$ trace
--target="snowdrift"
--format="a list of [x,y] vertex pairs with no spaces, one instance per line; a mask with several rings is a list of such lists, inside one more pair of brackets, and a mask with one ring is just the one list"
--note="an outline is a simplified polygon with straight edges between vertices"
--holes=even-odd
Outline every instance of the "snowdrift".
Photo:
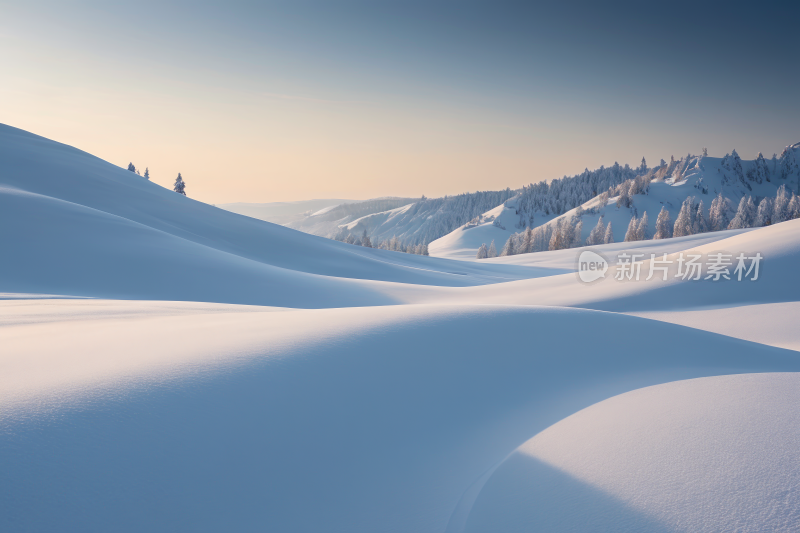
[[[572,262],[572,272],[534,279],[511,282],[493,287],[476,287],[451,290],[440,288],[419,288],[413,291],[396,292],[395,297],[410,303],[443,302],[454,303],[479,301],[492,304],[569,306],[627,313],[684,310],[800,301],[800,284],[793,281],[800,258],[800,220],[793,220],[763,228],[696,235],[684,238],[605,245],[588,248],[603,254],[612,263],[605,278],[590,284],[583,283],[576,274],[575,266],[582,249],[574,249],[500,258],[486,262],[524,262],[555,272]],[[660,272],[648,281],[651,253],[659,260],[667,253],[667,260],[676,261],[682,251],[685,255],[700,254],[704,260],[711,254],[721,252],[733,255],[760,253],[763,257],[758,280],[705,280],[705,273],[699,281],[675,278],[676,262],[666,281],[662,281]],[[632,280],[616,281],[618,267],[613,263],[621,252],[645,254],[639,281]]]
[[479,494],[466,519],[464,532],[567,532],[600,531],[632,532],[711,531],[795,531],[800,520],[800,465],[796,443],[800,441],[800,419],[796,414],[800,401],[800,373],[711,377],[665,384],[634,391],[604,401],[566,418],[524,444],[497,468]]
[[[7,530],[158,531],[274,530],[279,531],[444,531],[466,488],[529,438],[566,416],[610,396],[649,385],[688,378],[732,373],[800,370],[798,354],[678,326],[616,314],[551,308],[404,306],[363,309],[265,311],[204,304],[157,304],[149,315],[141,302],[94,302],[92,313],[72,313],[82,303],[63,301],[54,306],[42,301],[4,301],[5,315],[24,318],[23,323],[5,325],[0,380],[5,404],[0,419],[0,512]],[[502,350],[496,350],[496,339],[504,339]],[[628,331],[622,343],[617,332]],[[756,490],[745,483],[740,490]]]

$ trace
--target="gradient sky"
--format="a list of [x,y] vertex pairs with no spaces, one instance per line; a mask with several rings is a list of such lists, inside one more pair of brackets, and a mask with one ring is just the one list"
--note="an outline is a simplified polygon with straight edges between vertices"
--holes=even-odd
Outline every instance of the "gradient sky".
[[722,155],[734,148],[748,160],[761,150],[767,156],[800,139],[800,3],[592,2],[334,2],[125,2],[0,2],[0,121],[75,146],[121,166],[149,167],[154,181],[169,187],[181,171],[190,196],[209,203],[286,201],[328,197],[362,199],[384,195],[430,196],[512,187],[615,163],[637,164],[644,155],[650,164],[708,147],[711,155]]

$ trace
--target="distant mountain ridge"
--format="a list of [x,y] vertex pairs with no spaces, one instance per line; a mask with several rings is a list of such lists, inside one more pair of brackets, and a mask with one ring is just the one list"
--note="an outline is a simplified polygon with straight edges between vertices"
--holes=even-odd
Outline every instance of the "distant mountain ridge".
[[[793,215],[784,213],[773,216],[769,204],[780,195],[779,203],[792,204],[792,195],[800,191],[800,143],[796,143],[767,159],[760,153],[752,160],[742,160],[735,150],[721,158],[708,156],[705,150],[699,155],[688,155],[678,160],[662,161],[657,167],[647,168],[645,161],[636,169],[617,165],[583,173],[574,177],[532,184],[523,188],[522,192],[484,215],[493,215],[493,219],[477,225],[465,225],[429,245],[431,255],[464,259],[474,257],[479,247],[493,240],[509,255],[552,249],[550,241],[556,229],[571,236],[559,239],[558,248],[584,246],[601,221],[606,231],[611,223],[610,238],[617,242],[625,240],[634,217],[641,226],[641,235],[629,237],[637,240],[653,238],[657,233],[656,223],[662,208],[667,213],[671,230],[682,211],[690,226],[699,224],[698,228],[683,231],[701,232],[712,230],[710,226],[703,230],[701,224],[708,224],[712,216],[711,207],[717,197],[714,215],[723,220],[726,228],[736,217],[742,199],[751,198],[754,206],[764,202],[761,225],[782,221]],[[750,227],[756,224],[757,212],[753,212],[750,222],[735,227]]]

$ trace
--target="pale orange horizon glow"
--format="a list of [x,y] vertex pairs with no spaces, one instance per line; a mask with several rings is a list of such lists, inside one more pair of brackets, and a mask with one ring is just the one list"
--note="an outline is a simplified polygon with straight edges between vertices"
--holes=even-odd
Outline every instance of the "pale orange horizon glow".
[[[735,148],[747,159],[761,150],[768,156],[798,139],[790,138],[794,122],[752,106],[732,109],[719,95],[687,104],[673,99],[675,92],[645,100],[651,89],[630,89],[630,83],[573,81],[573,64],[585,55],[580,49],[566,61],[531,55],[525,79],[514,76],[521,62],[498,72],[508,79],[493,79],[491,67],[502,55],[477,64],[472,52],[454,56],[464,64],[425,63],[426,53],[403,55],[404,48],[385,46],[376,56],[353,54],[380,41],[373,36],[351,49],[346,39],[354,29],[369,31],[364,25],[334,34],[343,48],[328,55],[330,40],[314,42],[305,18],[286,34],[251,30],[250,40],[235,41],[247,17],[236,18],[226,34],[212,16],[193,8],[194,24],[185,24],[184,8],[153,18],[154,27],[145,25],[151,12],[130,4],[118,14],[111,9],[87,9],[80,14],[55,2],[45,10],[26,9],[25,4],[4,7],[0,34],[0,122],[79,148],[117,165],[149,169],[153,181],[170,189],[179,171],[186,181],[188,196],[208,203],[293,201],[317,198],[364,199],[381,196],[434,197],[465,192],[511,188],[618,163],[638,166],[643,155],[651,165],[708,147],[712,155],[721,155]],[[261,20],[272,21],[269,9]]]

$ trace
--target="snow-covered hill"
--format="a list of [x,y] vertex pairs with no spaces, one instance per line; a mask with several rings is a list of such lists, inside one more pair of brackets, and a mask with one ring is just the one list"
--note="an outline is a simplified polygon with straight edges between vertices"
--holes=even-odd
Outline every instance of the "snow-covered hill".
[[215,206],[228,211],[277,224],[284,225],[302,220],[312,214],[346,203],[353,203],[353,200],[333,199],[317,199],[313,200],[289,202],[255,203],[238,202],[232,203],[215,204]]
[[[2,125],[0,133],[0,509],[3,531],[218,531],[347,532],[582,531],[607,525],[615,531],[794,531],[800,507],[794,488],[800,485],[796,444],[800,427],[798,403],[800,285],[793,281],[800,259],[800,220],[668,239],[592,246],[611,263],[605,278],[584,284],[575,272],[580,248],[502,257],[476,262],[424,257],[348,245],[224,211],[184,197],[73,148]],[[676,263],[681,253],[708,259],[717,252],[763,255],[759,279],[723,280],[646,277],[652,253]],[[623,254],[642,253],[642,280],[617,281]],[[487,216],[462,233],[494,231]],[[510,205],[492,213],[501,224],[517,212]]]
[[484,244],[488,246],[494,243],[498,254],[508,238],[518,230],[517,226],[519,218],[516,208],[518,198],[514,197],[492,209],[444,236],[431,242],[428,246],[429,254],[436,257],[443,257],[462,260],[476,260],[476,251]]
[[[512,253],[535,252],[552,248],[550,241],[557,228],[564,227],[573,243],[561,244],[566,248],[583,245],[597,226],[600,239],[611,237],[611,243],[624,240],[632,218],[640,221],[647,217],[646,223],[640,226],[643,240],[653,238],[657,233],[656,221],[662,209],[667,213],[671,232],[688,198],[692,221],[701,225],[699,231],[714,231],[712,205],[717,197],[721,197],[721,226],[726,227],[734,218],[742,198],[750,197],[753,201],[750,225],[756,225],[756,208],[763,199],[774,199],[782,185],[788,197],[800,190],[800,143],[785,148],[780,158],[765,159],[760,155],[752,161],[741,160],[735,150],[723,158],[691,155],[649,170],[642,166],[634,176],[638,176],[622,182],[601,193],[594,172],[566,179],[554,192],[540,184],[527,186],[521,194],[506,202],[506,220],[515,219],[515,224],[503,224],[505,229],[465,226],[430,244],[429,249],[433,256],[465,259],[474,258],[480,245],[494,239],[499,250],[513,234]],[[587,189],[596,194],[590,199],[561,214],[564,205],[577,204],[576,199],[587,196]],[[701,211],[704,220],[694,220]],[[614,183],[614,179],[608,178],[603,183]],[[525,229],[534,230],[526,237]]]
[[534,274],[525,268],[498,266],[478,269],[470,265],[348,245],[225,211],[173,192],[79,150],[6,126],[0,126],[0,224],[4,257],[0,264],[0,292],[63,294],[98,297],[190,300],[306,307],[363,305],[391,302],[367,284],[349,279],[458,285],[502,281]]
[[[609,399],[566,418],[522,445],[493,472],[470,509],[464,525],[464,532],[595,531],[792,531],[798,527],[800,494],[793,482],[800,474],[796,451],[785,457],[772,452],[775,448],[789,451],[800,438],[800,418],[790,412],[800,406],[800,373],[778,373],[701,378],[644,388]],[[759,485],[759,491],[739,490],[743,486]]]

